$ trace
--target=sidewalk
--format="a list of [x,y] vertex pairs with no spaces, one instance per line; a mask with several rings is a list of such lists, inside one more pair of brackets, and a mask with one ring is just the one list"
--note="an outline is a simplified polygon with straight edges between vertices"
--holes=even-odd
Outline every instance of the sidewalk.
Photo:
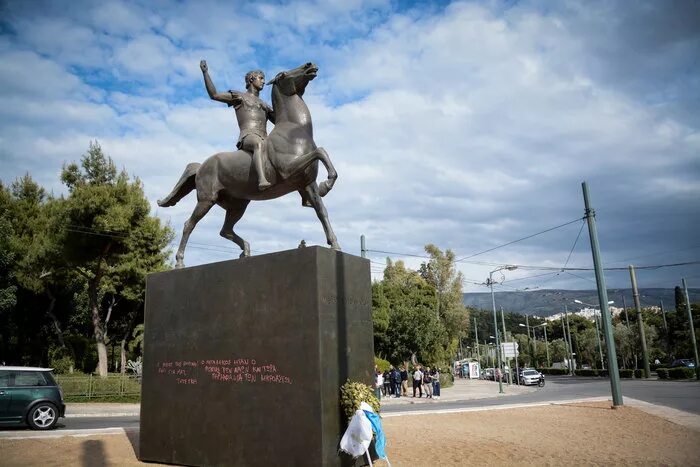
[[[538,390],[537,386],[520,386],[503,384],[504,394],[499,394],[497,382],[481,380],[457,379],[452,387],[442,389],[439,402],[468,400],[510,396],[528,393]],[[140,412],[140,403],[66,403],[66,418],[76,417],[138,416]],[[418,398],[411,398],[412,390],[409,387],[409,396],[398,398],[383,397],[381,401],[382,406],[406,404],[427,404],[438,402],[438,399]]]
[[79,417],[101,417],[110,416],[114,417],[123,416],[138,416],[140,413],[140,403],[91,403],[66,403],[66,418]]
[[439,400],[435,399],[429,399],[425,397],[411,397],[413,393],[412,388],[409,387],[408,397],[395,398],[387,396],[381,399],[381,406],[404,404],[428,404],[436,402],[462,401],[467,400],[501,397],[531,393],[537,390],[538,386],[523,386],[503,384],[504,394],[499,394],[498,382],[483,380],[456,379],[452,387],[441,389],[441,395]]

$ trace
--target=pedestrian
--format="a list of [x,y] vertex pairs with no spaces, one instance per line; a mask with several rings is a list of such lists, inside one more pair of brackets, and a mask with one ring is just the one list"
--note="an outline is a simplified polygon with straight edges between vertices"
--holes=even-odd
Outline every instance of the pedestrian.
[[399,398],[401,397],[401,372],[396,368],[394,368],[392,372],[392,376],[393,390],[394,397]]
[[381,401],[382,391],[384,384],[383,374],[381,371],[377,370],[375,374],[375,395],[379,401]]
[[426,394],[426,398],[432,398],[432,380],[431,371],[430,367],[426,367],[425,371],[423,373],[423,389]]
[[413,373],[413,396],[415,399],[416,393],[417,389],[419,393],[419,398],[422,398],[422,391],[423,373],[420,368],[421,368],[419,364]]
[[383,390],[383,395],[386,396],[390,396],[391,394],[391,374],[389,370],[390,369],[388,369],[384,371],[383,376],[384,381]]
[[403,396],[407,397],[408,395],[408,371],[405,365],[404,364],[401,368],[400,376],[401,388]]
[[433,387],[432,398],[438,400],[440,399],[440,373],[438,367],[433,370],[432,376],[432,381]]

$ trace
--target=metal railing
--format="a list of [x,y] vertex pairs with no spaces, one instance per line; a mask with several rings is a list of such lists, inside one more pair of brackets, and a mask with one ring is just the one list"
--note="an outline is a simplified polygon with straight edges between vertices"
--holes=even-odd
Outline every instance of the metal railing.
[[140,378],[134,375],[111,374],[105,377],[90,375],[81,376],[61,375],[55,375],[55,378],[63,391],[65,397],[83,397],[87,399],[109,396],[123,396],[140,395],[141,389]]

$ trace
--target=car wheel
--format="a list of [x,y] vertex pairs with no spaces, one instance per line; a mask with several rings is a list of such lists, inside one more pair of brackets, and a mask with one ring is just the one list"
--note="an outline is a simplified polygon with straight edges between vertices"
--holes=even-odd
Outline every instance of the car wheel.
[[27,417],[27,421],[30,427],[35,430],[48,430],[54,428],[58,420],[58,413],[55,405],[48,402],[43,402],[32,407]]

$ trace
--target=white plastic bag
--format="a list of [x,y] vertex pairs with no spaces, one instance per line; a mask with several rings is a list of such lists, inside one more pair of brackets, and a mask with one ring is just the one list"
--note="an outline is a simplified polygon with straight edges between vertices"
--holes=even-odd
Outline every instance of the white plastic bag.
[[340,449],[355,458],[365,454],[372,440],[373,434],[372,426],[362,409],[358,409],[354,414],[340,442]]

